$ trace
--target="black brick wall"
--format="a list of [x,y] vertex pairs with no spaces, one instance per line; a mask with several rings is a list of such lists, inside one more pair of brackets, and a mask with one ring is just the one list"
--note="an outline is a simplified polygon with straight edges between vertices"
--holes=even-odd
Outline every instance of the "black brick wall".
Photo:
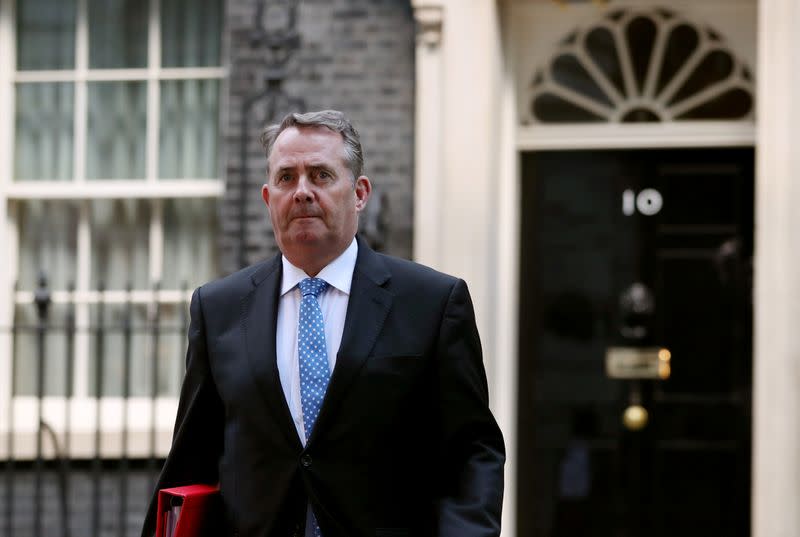
[[[290,97],[303,99],[307,111],[334,107],[347,113],[361,134],[366,157],[366,173],[372,181],[375,195],[384,195],[389,209],[385,251],[410,258],[412,245],[414,72],[414,23],[409,0],[300,0],[297,21],[301,44],[288,64],[288,77],[283,86]],[[222,270],[227,273],[239,268],[239,224],[240,206],[242,101],[265,87],[263,62],[265,47],[252,48],[251,39],[258,0],[232,0],[227,3],[230,75],[224,142],[227,158],[226,174],[227,192],[220,211]],[[248,119],[246,209],[246,230],[247,264],[273,254],[275,247],[266,210],[260,196],[265,170],[265,158],[257,138],[265,120],[264,106],[256,106]]]

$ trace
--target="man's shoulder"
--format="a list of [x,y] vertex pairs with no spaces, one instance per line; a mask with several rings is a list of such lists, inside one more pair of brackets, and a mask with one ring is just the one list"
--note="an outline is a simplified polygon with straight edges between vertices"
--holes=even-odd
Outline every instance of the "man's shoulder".
[[279,256],[246,267],[232,273],[206,283],[201,286],[197,291],[201,294],[203,298],[217,299],[240,297],[252,291],[253,288],[276,270],[280,268]]
[[449,290],[461,279],[437,270],[426,265],[409,260],[381,253],[375,253],[389,270],[393,285],[415,286],[420,289],[434,289]]

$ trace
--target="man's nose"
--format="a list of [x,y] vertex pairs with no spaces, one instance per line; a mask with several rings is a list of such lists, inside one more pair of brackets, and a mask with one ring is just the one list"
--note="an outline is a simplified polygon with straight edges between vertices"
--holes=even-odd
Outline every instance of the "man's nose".
[[307,176],[304,174],[299,177],[296,188],[294,194],[294,201],[299,203],[300,202],[307,202],[312,201],[313,197],[313,192],[311,183],[309,181]]

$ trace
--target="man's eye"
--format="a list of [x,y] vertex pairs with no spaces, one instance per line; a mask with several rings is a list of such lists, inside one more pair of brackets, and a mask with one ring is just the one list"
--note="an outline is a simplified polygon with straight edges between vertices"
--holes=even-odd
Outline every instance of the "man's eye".
[[292,176],[288,174],[283,174],[278,177],[278,182],[287,182],[291,180],[292,178]]
[[331,176],[327,171],[321,170],[318,175],[320,179],[327,179],[331,178]]

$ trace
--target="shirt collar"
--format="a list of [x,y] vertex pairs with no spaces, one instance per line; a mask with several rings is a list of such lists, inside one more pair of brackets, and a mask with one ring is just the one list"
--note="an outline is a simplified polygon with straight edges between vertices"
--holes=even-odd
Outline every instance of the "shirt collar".
[[[355,236],[347,249],[318,273],[316,277],[325,280],[330,286],[334,287],[345,294],[349,295],[358,251],[357,242]],[[286,257],[282,255],[282,261],[283,271],[281,287],[281,297],[298,285],[300,281],[310,276],[301,269],[293,265]]]

